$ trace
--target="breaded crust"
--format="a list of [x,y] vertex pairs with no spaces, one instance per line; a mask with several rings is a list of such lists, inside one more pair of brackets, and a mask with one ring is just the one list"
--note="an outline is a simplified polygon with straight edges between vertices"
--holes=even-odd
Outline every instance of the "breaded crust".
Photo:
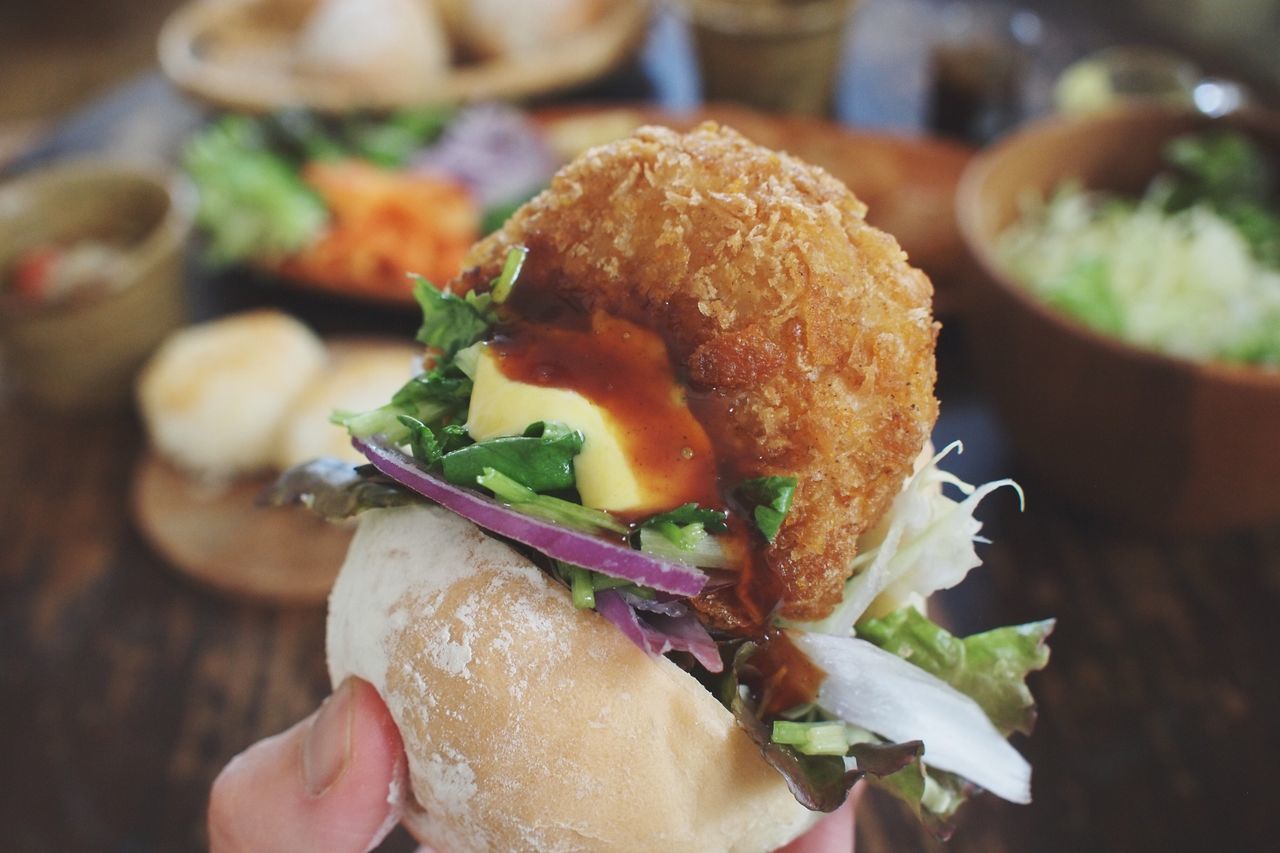
[[[700,404],[699,413],[732,476],[793,475],[800,479],[794,506],[765,560],[783,584],[782,615],[795,619],[821,618],[837,604],[860,535],[886,510],[936,421],[934,345],[938,327],[931,318],[932,284],[910,264],[895,239],[864,222],[866,208],[842,183],[817,167],[755,145],[731,129],[708,123],[685,135],[661,127],[644,127],[631,138],[592,150],[561,171],[547,190],[526,205],[498,232],[475,246],[455,290],[497,275],[509,246],[524,244],[531,249],[530,265],[563,296],[590,310],[604,310],[664,334]],[[743,621],[729,596],[702,600],[703,612],[724,628]]]

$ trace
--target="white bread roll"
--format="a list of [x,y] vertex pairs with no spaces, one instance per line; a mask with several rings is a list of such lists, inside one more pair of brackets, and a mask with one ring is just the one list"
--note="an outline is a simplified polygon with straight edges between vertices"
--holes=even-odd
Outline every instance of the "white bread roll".
[[328,357],[323,343],[302,323],[278,311],[259,310],[185,328],[168,338],[145,367],[137,385],[140,407],[155,449],[184,470],[211,480],[225,480],[270,467],[282,425],[293,404],[324,368]]
[[344,428],[330,423],[329,418],[337,410],[360,412],[376,408],[391,398],[414,374],[414,364],[421,361],[422,347],[396,342],[359,341],[352,343],[336,343],[331,346],[332,368],[316,379],[291,408],[281,431],[274,457],[275,467],[281,470],[321,457],[331,457],[358,464],[366,460],[352,447],[350,437]]
[[307,21],[296,46],[296,62],[299,70],[342,86],[348,91],[379,99],[406,100],[423,97],[435,79],[448,70],[450,63],[450,48],[435,4],[429,0],[321,0]]
[[596,613],[575,611],[566,592],[519,554],[443,508],[418,506],[365,513],[331,596],[327,640],[330,675],[335,685],[352,674],[371,682],[386,701],[406,745],[415,802],[406,809],[404,822],[423,840],[447,853],[488,850],[768,851],[786,843],[811,826],[817,816],[801,807],[733,718],[700,684],[666,659],[650,659]]
[[451,34],[455,41],[480,58],[491,59],[507,56],[529,55],[546,50],[556,44],[589,28],[609,10],[610,0],[437,0]]

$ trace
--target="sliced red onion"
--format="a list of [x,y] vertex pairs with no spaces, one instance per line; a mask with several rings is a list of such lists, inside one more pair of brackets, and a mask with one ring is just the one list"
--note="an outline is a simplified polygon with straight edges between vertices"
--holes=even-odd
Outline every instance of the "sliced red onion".
[[688,606],[678,600],[663,598],[644,598],[624,589],[619,591],[627,603],[636,610],[673,617],[679,617],[688,613]]
[[454,485],[418,467],[412,458],[394,448],[354,438],[353,444],[377,469],[388,477],[486,529],[529,546],[553,558],[657,590],[687,597],[698,595],[707,581],[706,573],[686,565],[662,561],[644,553],[594,536],[520,513],[486,496]]
[[686,609],[684,615],[676,617],[656,615],[643,619],[617,590],[606,590],[595,593],[596,610],[617,627],[636,645],[651,655],[658,656],[670,651],[688,652],[711,673],[722,672],[723,666],[716,643],[695,616]]
[[468,108],[454,118],[439,141],[417,158],[413,166],[417,171],[442,172],[463,183],[484,207],[522,199],[547,184],[558,166],[557,159],[537,127],[520,111],[510,107],[490,104]]

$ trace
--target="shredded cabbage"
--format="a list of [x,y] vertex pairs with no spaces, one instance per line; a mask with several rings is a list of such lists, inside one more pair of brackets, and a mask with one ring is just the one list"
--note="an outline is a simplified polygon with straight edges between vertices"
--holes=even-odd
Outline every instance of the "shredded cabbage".
[[995,727],[975,701],[933,675],[903,659],[862,640],[793,631],[788,636],[816,664],[828,673],[817,695],[818,706],[848,723],[865,728],[892,741],[922,740],[925,746],[924,763],[930,766],[958,774],[1002,798],[1017,803],[1030,803],[1030,766]]
[[[953,451],[962,452],[962,445],[958,440],[932,457],[906,480],[904,487],[878,525],[860,538],[852,577],[846,582],[842,602],[829,617],[817,622],[794,624],[807,631],[850,637],[857,622],[865,616],[880,616],[910,604],[919,607],[924,598],[936,591],[952,587],[961,582],[971,569],[982,563],[974,547],[982,524],[972,515],[978,503],[996,489],[1007,486],[1014,489],[1022,501],[1022,490],[1013,480],[1001,480],[975,487],[940,469],[939,462]],[[960,491],[964,498],[957,501],[942,492],[946,484]]]
[[1168,212],[1168,190],[1157,183],[1137,202],[1082,190],[1078,185],[1066,184],[1046,202],[1028,203],[1020,221],[1001,235],[997,249],[1014,276],[1045,301],[1099,331],[1168,354],[1201,361],[1220,360],[1280,365],[1280,271],[1258,259],[1239,227],[1207,203],[1197,203],[1176,212]]

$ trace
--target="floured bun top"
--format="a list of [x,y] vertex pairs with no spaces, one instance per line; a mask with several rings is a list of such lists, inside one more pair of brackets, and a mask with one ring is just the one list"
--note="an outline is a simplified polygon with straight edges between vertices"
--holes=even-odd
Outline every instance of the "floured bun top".
[[387,703],[404,739],[415,801],[404,818],[415,835],[448,853],[485,850],[631,850],[766,851],[781,846],[807,829],[818,816],[798,804],[783,781],[729,714],[703,686],[665,658],[650,658],[595,612],[574,610],[566,593],[523,557],[444,509],[417,506],[366,512],[331,596],[327,640],[330,674],[334,684],[353,674],[372,683]]

